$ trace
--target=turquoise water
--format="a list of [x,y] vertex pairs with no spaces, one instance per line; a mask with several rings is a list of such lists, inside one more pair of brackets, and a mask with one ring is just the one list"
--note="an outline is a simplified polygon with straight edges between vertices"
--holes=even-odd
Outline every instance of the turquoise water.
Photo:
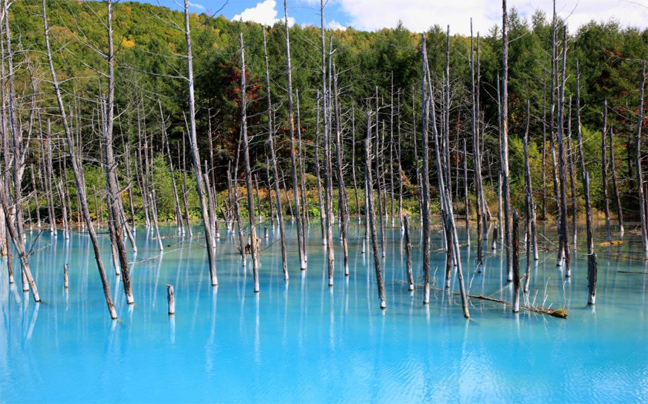
[[[597,248],[600,269],[596,309],[586,306],[586,260],[581,249],[570,280],[565,282],[553,252],[542,255],[531,280],[531,300],[546,307],[566,307],[570,312],[567,320],[523,312],[516,316],[501,304],[471,300],[471,321],[463,319],[459,297],[435,288],[429,306],[422,306],[422,291],[407,292],[399,229],[387,230],[385,269],[387,310],[380,311],[372,260],[362,252],[363,236],[356,223],[351,227],[349,278],[344,278],[340,252],[336,251],[335,287],[328,288],[319,228],[311,227],[307,272],[299,272],[294,229],[290,223],[290,283],[282,281],[280,248],[271,230],[269,240],[264,240],[260,274],[261,294],[253,294],[251,263],[243,270],[232,238],[221,238],[217,250],[219,288],[210,287],[203,238],[178,243],[174,228],[165,228],[165,250],[162,257],[142,227],[137,232],[139,251],[132,272],[135,307],[127,307],[119,279],[108,273],[119,316],[115,323],[109,319],[88,237],[74,233],[68,242],[45,231],[37,243],[42,249],[30,259],[43,303],[36,304],[16,286],[8,287],[5,262],[0,263],[0,403],[27,402],[305,402],[314,403],[361,402],[414,403],[424,402],[609,403],[646,402],[648,398],[648,314],[646,298],[646,275],[618,271],[647,272],[636,235],[626,234],[623,244]],[[501,254],[488,251],[483,274],[474,274],[475,234],[472,247],[463,249],[465,274],[472,292],[507,300],[511,299]],[[436,285],[443,285],[444,253],[434,250],[432,266]],[[167,316],[166,284],[175,285],[176,317]],[[63,290],[63,263],[70,263],[70,289]],[[421,276],[420,256],[414,247],[415,278]],[[553,227],[547,227],[547,238],[553,240]],[[437,232],[432,247],[441,247]],[[101,236],[107,248],[108,236]],[[111,261],[105,248],[106,263]]]

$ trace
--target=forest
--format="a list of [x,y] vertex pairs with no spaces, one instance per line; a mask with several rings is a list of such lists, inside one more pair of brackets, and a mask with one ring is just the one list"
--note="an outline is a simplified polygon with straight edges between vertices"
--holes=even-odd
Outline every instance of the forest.
[[[350,217],[366,217],[379,276],[378,233],[397,223],[407,234],[406,215],[421,217],[424,256],[429,256],[429,231],[436,221],[444,228],[444,244],[450,263],[459,252],[455,217],[477,222],[479,261],[487,223],[495,222],[508,256],[515,253],[517,212],[522,212],[526,240],[535,240],[535,219],[554,222],[559,234],[559,261],[569,267],[569,243],[575,242],[578,219],[605,218],[609,243],[614,219],[623,233],[623,220],[640,223],[646,249],[642,129],[648,122],[643,119],[645,64],[648,54],[648,31],[621,27],[616,21],[592,22],[570,33],[561,17],[537,12],[526,20],[504,4],[502,25],[472,36],[453,35],[451,27],[432,26],[426,33],[411,32],[403,27],[367,32],[278,23],[270,27],[203,14],[185,12],[134,2],[54,1],[23,0],[3,5],[1,64],[3,156],[3,254],[11,254],[11,241],[20,257],[26,283],[36,288],[29,274],[29,252],[20,240],[27,226],[67,232],[76,225],[96,239],[94,227],[109,227],[114,261],[131,304],[126,243],[137,249],[130,230],[141,224],[156,228],[163,223],[177,225],[179,234],[192,233],[191,223],[203,223],[212,285],[218,285],[212,246],[222,227],[237,234],[241,254],[251,253],[256,275],[258,220],[281,225],[286,218],[297,221],[300,267],[306,269],[304,228],[313,221],[322,223],[322,238],[328,252],[329,284],[333,283],[333,227],[337,216],[346,267],[346,229]],[[288,279],[286,248],[282,239],[284,278]],[[507,259],[509,281],[514,279],[513,259]],[[106,280],[103,275],[105,296],[111,306]],[[104,267],[96,244],[97,265]],[[589,256],[594,245],[588,230]],[[430,270],[423,262],[427,284]],[[159,248],[165,247],[157,229]]]

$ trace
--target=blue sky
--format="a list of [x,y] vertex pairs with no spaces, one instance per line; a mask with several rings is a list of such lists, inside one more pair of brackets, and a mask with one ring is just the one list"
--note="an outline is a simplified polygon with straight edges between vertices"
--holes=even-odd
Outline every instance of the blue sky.
[[[465,34],[469,32],[471,16],[476,30],[485,34],[493,25],[501,23],[501,1],[497,0],[328,0],[325,13],[327,26],[334,28],[343,28],[349,26],[363,30],[374,30],[386,27],[394,27],[400,20],[410,30],[421,32],[436,24],[443,26],[450,24],[451,31]],[[557,13],[567,20],[571,30],[575,31],[579,26],[592,20],[602,21],[613,17],[624,26],[638,27],[643,29],[648,26],[648,0],[557,0]],[[238,18],[268,24],[283,16],[283,0],[229,0],[220,13],[231,19]],[[320,25],[319,0],[288,0],[289,16],[294,18],[290,23]],[[551,16],[552,0],[508,0],[509,7],[515,7],[522,16],[529,16],[539,8]],[[223,6],[225,0],[192,0],[193,11],[200,12],[215,11]],[[178,9],[173,0],[159,0],[160,4]],[[145,0],[156,5],[157,0]]]

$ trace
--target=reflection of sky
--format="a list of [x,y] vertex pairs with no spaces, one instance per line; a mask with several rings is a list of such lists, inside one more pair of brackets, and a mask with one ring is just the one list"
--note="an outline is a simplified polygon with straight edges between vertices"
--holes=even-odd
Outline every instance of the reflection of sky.
[[[326,23],[334,28],[351,26],[360,30],[375,30],[387,27],[395,27],[400,20],[405,27],[416,32],[426,31],[435,24],[444,28],[449,24],[453,33],[469,34],[470,21],[472,17],[475,31],[486,35],[495,25],[501,25],[501,2],[490,0],[466,0],[458,1],[436,0],[328,0],[326,8]],[[612,17],[624,27],[631,26],[645,29],[648,25],[648,0],[556,0],[557,16],[567,20],[571,31],[575,32],[578,27],[591,21],[606,21]],[[277,18],[283,18],[283,0],[230,0],[220,13],[230,19],[237,15],[243,14],[255,21],[267,24]],[[294,17],[297,24],[320,25],[319,8],[319,0],[288,0],[289,16]],[[552,14],[552,1],[507,0],[509,9],[515,8],[521,18],[530,18],[537,9],[542,10],[550,19]],[[214,12],[222,7],[226,0],[194,0],[192,10],[198,12]],[[176,9],[180,8],[173,2],[179,0],[159,0],[161,4]],[[158,0],[145,0],[156,5]]]
[[[626,259],[641,248],[637,236],[626,234],[623,244],[610,247],[595,246],[600,260],[596,311],[586,306],[586,261],[582,245],[570,280],[565,282],[553,252],[542,254],[531,279],[531,299],[539,305],[547,294],[547,305],[568,306],[568,320],[529,314],[512,315],[508,307],[471,299],[471,321],[463,320],[459,296],[434,288],[429,306],[422,306],[420,288],[412,295],[408,292],[399,229],[387,229],[384,268],[388,310],[380,311],[372,259],[362,254],[363,232],[352,219],[349,244],[350,277],[344,278],[340,249],[336,250],[335,287],[327,287],[326,266],[319,228],[310,228],[308,271],[298,271],[294,224],[287,223],[291,278],[287,285],[282,279],[280,246],[272,229],[270,240],[263,240],[260,275],[261,294],[253,294],[250,264],[243,270],[231,236],[220,240],[217,247],[219,288],[211,288],[202,238],[182,243],[173,227],[162,229],[166,248],[162,257],[143,227],[137,233],[139,251],[131,267],[135,307],[127,306],[120,282],[111,269],[108,275],[120,320],[110,321],[88,239],[73,233],[68,245],[62,236],[30,258],[43,303],[36,305],[20,291],[20,284],[8,287],[6,265],[0,261],[0,395],[3,402],[390,402],[645,402],[648,397],[648,313],[645,300],[647,276],[616,271],[646,272],[643,261]],[[502,255],[487,250],[483,274],[473,274],[476,234],[471,249],[462,248],[465,277],[473,282],[471,292],[510,300],[511,289],[502,285]],[[433,231],[432,268],[436,285],[443,285],[444,256],[438,231]],[[412,229],[413,265],[417,282],[421,276],[419,229]],[[175,285],[176,315],[170,321],[165,300],[167,283]],[[67,293],[63,289],[63,263],[70,263],[70,287]],[[107,235],[102,236],[105,263],[111,262]],[[47,230],[38,241],[42,247],[53,241]],[[547,239],[554,240],[554,226],[547,226]],[[459,290],[454,277],[451,290]]]

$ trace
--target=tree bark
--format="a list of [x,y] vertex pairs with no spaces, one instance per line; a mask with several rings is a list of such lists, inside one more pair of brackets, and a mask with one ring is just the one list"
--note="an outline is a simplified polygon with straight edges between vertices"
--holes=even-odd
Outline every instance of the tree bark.
[[508,19],[507,0],[502,0],[503,14],[502,20],[503,24],[502,32],[503,38],[503,50],[502,97],[502,113],[501,117],[502,125],[502,162],[502,175],[504,219],[504,245],[506,250],[507,264],[507,280],[512,282],[513,278],[512,257],[511,259],[510,211],[509,167],[508,134],[508,36]]
[[380,255],[376,230],[374,207],[373,202],[373,198],[371,190],[373,182],[372,175],[371,128],[371,113],[366,113],[367,127],[365,142],[365,153],[366,167],[365,182],[367,185],[369,192],[367,193],[369,225],[370,230],[373,255],[378,290],[378,294],[381,309],[386,309],[386,301]]
[[[289,34],[287,0],[284,0],[284,16],[285,34],[286,52],[287,74],[288,110],[288,123],[290,138],[290,153],[292,173],[295,212],[295,216],[297,220],[298,245],[300,264],[300,270],[307,270],[306,254],[303,243],[304,235],[304,230],[301,218],[301,213],[299,197],[299,183],[297,169],[297,163],[295,153],[296,146],[295,143],[295,129],[293,109],[292,71],[291,63]],[[324,18],[322,13],[322,19]]]
[[614,147],[613,132],[613,128],[610,126],[609,135],[610,164],[611,168],[612,180],[617,212],[617,217],[619,228],[620,237],[623,237],[624,232],[622,204],[621,203],[621,196],[619,190],[616,172],[615,161]]
[[215,247],[214,238],[212,232],[211,219],[209,215],[207,203],[205,199],[205,192],[201,169],[201,161],[198,150],[196,129],[193,68],[193,61],[191,43],[191,34],[189,20],[189,0],[184,0],[185,35],[187,50],[187,78],[189,98],[189,136],[191,153],[196,177],[196,187],[200,203],[201,211],[205,233],[211,283],[212,287],[218,285],[215,260]]
[[249,218],[250,232],[250,249],[253,265],[253,271],[254,293],[260,293],[258,269],[259,259],[258,255],[259,249],[256,234],[256,223],[251,168],[249,146],[247,132],[247,110],[246,89],[245,50],[242,33],[240,33],[241,69],[240,89],[241,99],[241,114],[242,128],[241,126],[244,161],[244,167],[246,180]]
[[519,256],[519,219],[517,211],[513,211],[512,239],[513,270],[513,294],[512,309],[513,313],[518,313],[520,309],[520,295],[519,291],[520,287],[520,279]]
[[[422,103],[423,107],[422,116],[422,146],[421,150],[423,163],[422,171],[422,203],[423,237],[422,244],[424,284],[424,289],[423,304],[429,304],[430,294],[430,273],[431,269],[430,256],[431,252],[430,239],[430,204],[429,200],[430,188],[429,174],[430,170],[429,165],[428,138],[428,120],[431,94],[427,94],[428,85],[427,81],[428,59],[425,33],[422,36]],[[440,181],[439,187],[441,193],[443,176],[442,172],[437,173]],[[433,116],[433,125],[436,133],[436,124]],[[436,166],[440,167],[440,161],[438,161]],[[439,153],[437,149],[437,160],[439,157]]]
[[601,138],[602,178],[602,186],[606,231],[606,238],[608,242],[612,240],[611,232],[608,191],[607,186],[607,158],[606,160],[607,152],[607,148],[606,141],[608,129],[607,124],[607,100],[604,101],[603,120],[603,129]]
[[62,96],[53,63],[49,37],[49,28],[46,10],[46,0],[43,0],[42,4],[44,27],[44,31],[48,62],[53,85],[55,92],[68,146],[68,150],[75,180],[75,185],[79,195],[83,214],[92,243],[103,289],[105,298],[111,318],[116,320],[117,316],[112,300],[111,293],[101,256],[99,244],[94,228],[88,207],[84,176],[78,160],[74,145],[74,136],[68,124]]
[[641,140],[643,120],[643,112],[644,90],[646,71],[646,63],[643,61],[641,80],[638,112],[637,134],[635,140],[636,162],[637,188],[638,187],[642,242],[644,252],[648,253],[648,226],[646,214],[646,197],[644,193],[643,186],[642,160],[641,155]]

